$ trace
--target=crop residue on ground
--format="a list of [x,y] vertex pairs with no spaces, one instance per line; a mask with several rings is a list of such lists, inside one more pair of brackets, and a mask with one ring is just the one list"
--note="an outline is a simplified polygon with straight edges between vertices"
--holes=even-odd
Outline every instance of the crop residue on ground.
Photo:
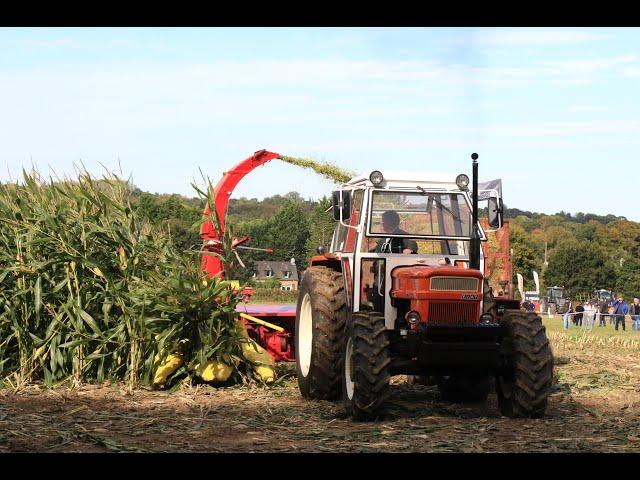
[[[0,452],[101,452],[105,451],[202,452],[518,452],[637,452],[640,446],[640,350],[596,343],[584,345],[565,339],[555,342],[551,341],[556,360],[555,379],[546,416],[540,419],[509,419],[500,415],[495,394],[491,393],[486,403],[462,405],[442,402],[436,387],[405,384],[403,376],[393,377],[388,417],[381,421],[369,423],[353,422],[345,417],[341,404],[324,401],[307,401],[301,398],[291,364],[283,364],[284,380],[271,388],[239,385],[217,389],[205,385],[187,386],[174,393],[136,390],[131,394],[121,385],[86,385],[78,389],[41,389],[35,386],[16,391],[8,389],[0,390]],[[557,329],[562,319],[545,320],[548,329]]]

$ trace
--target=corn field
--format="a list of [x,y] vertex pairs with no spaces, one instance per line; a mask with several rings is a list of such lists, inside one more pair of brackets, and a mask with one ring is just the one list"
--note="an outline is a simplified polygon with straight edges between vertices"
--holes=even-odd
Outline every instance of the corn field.
[[[63,181],[43,180],[39,173],[22,171],[22,182],[0,185],[0,381],[15,387],[38,381],[50,386],[68,383],[76,385],[86,382],[125,381],[131,389],[139,385],[149,385],[155,369],[170,353],[178,351],[191,359],[172,377],[183,378],[208,359],[223,361],[236,366],[236,375],[244,376],[240,351],[241,336],[235,328],[235,306],[238,300],[228,283],[217,279],[204,279],[200,267],[200,245],[190,251],[177,251],[167,233],[137,219],[130,205],[131,184],[110,173],[98,181],[82,170],[76,179]],[[197,190],[212,206],[213,190],[209,181],[207,191]],[[225,246],[231,241],[227,230]]]

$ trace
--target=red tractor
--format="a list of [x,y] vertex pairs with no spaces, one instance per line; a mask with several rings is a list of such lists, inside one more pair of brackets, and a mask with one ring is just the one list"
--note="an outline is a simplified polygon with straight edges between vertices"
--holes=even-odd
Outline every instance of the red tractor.
[[[370,175],[354,178],[333,192],[333,210],[336,226],[330,247],[319,247],[300,284],[295,323],[295,345],[297,378],[302,397],[309,399],[342,400],[348,413],[355,419],[374,419],[383,416],[391,375],[406,374],[415,381],[435,381],[444,399],[455,401],[485,401],[494,378],[500,409],[504,415],[512,417],[539,417],[544,415],[553,371],[553,357],[542,321],[538,315],[521,311],[519,301],[494,296],[483,274],[485,259],[480,243],[488,238],[478,219],[478,171],[477,154],[473,154],[471,187],[468,176],[398,175],[388,172],[373,171]],[[488,200],[488,224],[493,230],[503,226],[502,199],[493,195]]]

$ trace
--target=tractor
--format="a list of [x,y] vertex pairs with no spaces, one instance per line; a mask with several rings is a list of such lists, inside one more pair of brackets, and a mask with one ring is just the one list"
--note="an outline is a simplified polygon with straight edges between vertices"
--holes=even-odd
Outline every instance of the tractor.
[[613,296],[613,292],[610,290],[603,289],[599,289],[594,291],[592,301],[595,305],[599,305],[601,301],[602,301],[610,306],[614,299]]
[[[399,174],[377,170],[344,183],[334,192],[332,209],[336,224],[330,247],[320,245],[302,279],[297,300],[294,342],[297,382],[302,396],[307,399],[342,400],[348,415],[355,420],[373,420],[383,417],[390,393],[390,376],[405,375],[417,382],[436,384],[444,400],[456,402],[485,402],[494,379],[500,410],[504,416],[533,418],[544,416],[553,374],[553,356],[540,315],[522,311],[518,301],[507,298],[494,297],[488,281],[483,274],[485,259],[480,244],[488,238],[478,219],[478,154],[472,154],[472,185],[467,175]],[[488,199],[488,227],[499,230],[503,224],[502,197],[494,192]]]
[[569,303],[568,293],[564,287],[555,286],[547,288],[546,295],[540,299],[540,312],[544,313],[548,312],[552,315],[566,313],[569,307],[570,301]]

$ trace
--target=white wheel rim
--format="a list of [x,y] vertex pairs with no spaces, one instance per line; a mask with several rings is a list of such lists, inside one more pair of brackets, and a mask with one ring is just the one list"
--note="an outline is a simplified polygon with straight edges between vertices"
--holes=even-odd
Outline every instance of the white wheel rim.
[[312,353],[312,339],[313,333],[312,310],[310,296],[307,292],[303,298],[300,309],[299,317],[298,336],[298,356],[300,364],[300,368],[303,376],[307,377],[309,373]]
[[344,362],[345,368],[345,381],[347,398],[351,400],[353,398],[354,388],[354,382],[352,377],[353,367],[353,344],[351,339],[349,338],[346,345]]

